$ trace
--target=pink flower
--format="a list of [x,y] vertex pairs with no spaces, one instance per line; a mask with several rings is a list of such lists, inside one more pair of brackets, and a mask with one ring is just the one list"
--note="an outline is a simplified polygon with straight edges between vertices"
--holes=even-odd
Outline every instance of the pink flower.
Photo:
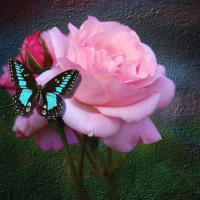
[[11,96],[13,96],[15,94],[16,90],[16,88],[12,85],[11,81],[10,72],[9,74],[9,69],[8,65],[6,65],[2,67],[3,69],[3,73],[1,77],[0,78],[0,86],[4,88],[8,91]]
[[[127,152],[133,149],[138,143],[145,144],[150,144],[158,141],[162,138],[149,117],[155,110],[163,108],[167,106],[173,98],[175,89],[174,83],[165,76],[165,68],[157,63],[154,53],[149,47],[141,42],[137,34],[127,26],[114,22],[99,22],[95,17],[89,17],[79,29],[70,24],[68,26],[70,32],[67,37],[60,32],[56,27],[50,31],[52,44],[54,48],[55,56],[62,71],[73,68],[79,70],[82,77],[81,83],[71,99],[63,98],[67,109],[62,114],[62,118],[67,125],[78,132],[101,138],[107,146],[123,152]],[[49,72],[55,73],[55,68],[46,72],[46,77],[50,77]]]
[[[65,133],[69,136],[69,142],[74,136],[71,129],[75,129],[78,132],[101,138],[106,145],[119,151],[126,152],[131,151],[138,143],[145,144],[150,144],[158,141],[162,138],[149,117],[155,110],[163,108],[167,106],[173,98],[175,89],[174,83],[165,76],[165,68],[157,63],[154,53],[148,46],[142,43],[136,33],[128,27],[115,22],[99,22],[95,17],[89,17],[79,29],[70,24],[68,25],[70,32],[67,36],[63,34],[56,28],[43,33],[42,36],[54,60],[54,65],[59,67],[54,67],[38,76],[37,80],[39,84],[44,84],[49,80],[61,72],[70,69],[78,69],[81,75],[82,80],[73,97],[69,98],[62,96],[65,108],[61,114],[66,126]],[[17,137],[26,137],[35,136],[40,147],[45,150],[53,149],[58,151],[63,145],[56,139],[55,133],[49,129],[46,119],[39,116],[35,110],[34,114],[28,118],[18,117],[15,123],[14,129],[17,133]]]

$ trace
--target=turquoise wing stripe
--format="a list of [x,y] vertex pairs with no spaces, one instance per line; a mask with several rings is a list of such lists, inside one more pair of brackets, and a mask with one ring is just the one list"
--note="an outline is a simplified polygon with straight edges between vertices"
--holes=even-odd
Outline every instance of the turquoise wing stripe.
[[27,86],[26,81],[19,81],[19,85],[22,86],[26,86],[26,84]]
[[55,93],[58,94],[62,93],[63,88],[65,88],[65,86],[66,86],[68,82],[71,77],[71,75],[68,75],[64,78],[63,76],[63,80],[58,87],[55,87],[55,91],[56,89]]
[[30,97],[32,94],[32,90],[28,89],[22,89],[22,91],[19,97],[20,102],[25,106],[28,104],[28,101]]
[[48,93],[46,94],[47,104],[47,110],[50,110],[57,106],[58,106],[57,103],[56,94],[52,93]]
[[61,93],[63,88],[59,87],[54,88],[56,89],[57,94]]

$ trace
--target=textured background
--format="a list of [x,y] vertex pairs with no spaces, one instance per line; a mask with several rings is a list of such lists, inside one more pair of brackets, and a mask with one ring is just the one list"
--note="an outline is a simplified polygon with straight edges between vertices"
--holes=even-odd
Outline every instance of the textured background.
[[[167,76],[176,83],[176,96],[168,108],[155,114],[153,119],[163,138],[161,142],[148,146],[139,146],[126,155],[125,161],[117,171],[117,180],[120,199],[190,199],[195,200],[200,198],[200,108],[200,7],[200,2],[196,0],[126,0],[112,0],[108,1],[100,0],[70,1],[54,0],[47,1],[33,0],[0,0],[0,66],[6,65],[8,59],[15,57],[18,53],[18,46],[23,43],[24,38],[38,30],[42,31],[56,26],[64,33],[68,33],[67,26],[69,22],[78,27],[91,15],[96,17],[101,21],[117,21],[129,26],[137,32],[143,42],[149,45],[156,54],[158,62],[166,67]],[[22,140],[16,140],[12,128],[15,118],[12,108],[5,106],[11,104],[11,98],[4,90],[0,88],[0,199],[42,199],[62,200],[67,199],[76,199],[74,185],[67,177],[67,162],[63,151],[57,152],[42,152],[37,146],[34,139]],[[87,173],[90,169],[86,162],[85,175],[85,187],[89,197],[94,197],[98,200],[105,199],[102,187],[95,178],[90,179]],[[75,158],[79,147],[75,146],[71,148]]]

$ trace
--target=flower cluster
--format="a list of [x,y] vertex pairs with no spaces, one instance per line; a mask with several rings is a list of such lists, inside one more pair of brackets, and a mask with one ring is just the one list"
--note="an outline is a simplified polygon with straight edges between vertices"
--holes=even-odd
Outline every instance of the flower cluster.
[[[51,69],[44,72],[36,78],[37,82],[42,85],[55,76],[63,71],[71,69],[76,69],[80,72],[82,80],[73,97],[69,99],[62,96],[63,102],[67,109],[62,111],[61,116],[65,124],[65,132],[69,143],[72,144],[78,142],[73,132],[73,129],[81,133],[100,138],[109,147],[122,152],[127,152],[132,150],[138,143],[145,144],[150,144],[159,141],[161,137],[155,126],[149,117],[155,110],[164,108],[169,104],[174,95],[175,87],[173,82],[165,76],[165,68],[157,63],[156,58],[150,47],[141,42],[137,34],[127,26],[114,22],[100,22],[94,17],[89,17],[82,25],[79,29],[68,23],[69,35],[63,34],[55,27],[40,34],[38,32],[33,36],[27,38],[22,46],[21,53],[17,58],[25,58],[31,55],[38,64],[36,70],[53,65]],[[28,118],[21,116],[17,117],[13,130],[17,133],[17,137],[20,138],[35,136],[40,147],[44,150],[59,150],[63,147],[60,139],[54,131],[48,127],[47,120],[43,117],[39,116],[34,109],[34,113]],[[9,90],[12,96],[15,91],[11,84],[8,72],[7,66],[4,66],[4,73],[0,79],[0,85]],[[52,61],[48,62],[44,61],[45,55],[51,55]],[[44,47],[41,51],[41,42],[45,43],[46,49],[46,54],[44,54]],[[34,64],[26,63],[29,68]]]

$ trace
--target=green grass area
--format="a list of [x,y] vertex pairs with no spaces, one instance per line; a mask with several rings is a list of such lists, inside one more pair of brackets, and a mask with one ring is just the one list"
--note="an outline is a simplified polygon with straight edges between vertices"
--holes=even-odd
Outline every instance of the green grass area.
[[[175,200],[179,199],[184,200],[196,200],[200,199],[200,153],[199,149],[200,139],[199,135],[200,131],[199,125],[195,122],[192,127],[182,127],[187,133],[184,137],[171,133],[167,129],[161,132],[163,140],[155,144],[143,146],[138,145],[134,150],[125,155],[125,159],[121,166],[116,171],[116,177],[120,199],[128,199],[144,200],[148,199],[155,200],[160,199]],[[37,145],[34,138],[17,140],[15,134],[12,130],[14,120],[12,108],[6,107],[1,109],[0,128],[1,126],[0,136],[0,200],[16,199],[53,200],[77,199],[77,194],[74,184],[68,175],[67,161],[65,156],[64,151],[56,152],[51,151],[47,152],[42,151]],[[97,178],[89,176],[89,172],[93,169],[85,159],[84,166],[84,189],[87,195],[88,199],[92,197],[96,200],[102,200],[106,199],[103,188],[100,182]],[[74,163],[77,168],[79,153],[79,145],[73,145],[71,149],[74,159]],[[100,142],[100,147],[103,153],[106,154],[106,147]],[[114,160],[121,154],[115,151],[114,154]],[[155,124],[161,131],[162,124]]]

